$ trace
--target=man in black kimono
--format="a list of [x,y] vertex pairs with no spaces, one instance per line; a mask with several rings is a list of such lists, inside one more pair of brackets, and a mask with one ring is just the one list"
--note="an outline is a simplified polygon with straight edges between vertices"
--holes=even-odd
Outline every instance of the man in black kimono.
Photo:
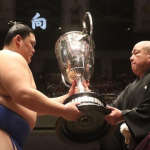
[[[115,107],[107,107],[113,111],[110,114],[105,116],[105,120],[109,123],[113,125],[114,125],[118,124],[118,128],[121,126],[119,125],[125,122],[126,123],[132,137],[133,142],[132,140],[129,145],[128,149],[133,150],[137,147],[150,131],[150,41],[144,41],[137,43],[134,47],[132,51],[132,55],[130,59],[131,63],[131,67],[134,74],[138,76],[136,80],[132,83],[127,86],[124,91],[120,94],[116,100],[113,105]],[[104,143],[101,144],[101,150],[122,150],[127,149],[127,147],[123,141],[123,137],[118,129],[118,130],[114,136],[106,141],[107,145],[103,147]],[[132,142],[132,146],[134,145],[134,147],[129,146],[131,145]]]

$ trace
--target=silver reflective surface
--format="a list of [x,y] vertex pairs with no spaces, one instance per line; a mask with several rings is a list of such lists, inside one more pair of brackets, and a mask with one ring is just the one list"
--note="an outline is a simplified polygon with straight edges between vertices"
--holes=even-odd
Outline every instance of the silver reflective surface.
[[90,36],[81,32],[77,31],[73,31],[65,34],[59,38],[55,46],[55,51],[59,66],[60,70],[64,77],[66,81],[70,83],[71,85],[72,80],[89,80],[91,77],[94,70],[94,58],[93,53],[94,45],[93,41],[90,47]]

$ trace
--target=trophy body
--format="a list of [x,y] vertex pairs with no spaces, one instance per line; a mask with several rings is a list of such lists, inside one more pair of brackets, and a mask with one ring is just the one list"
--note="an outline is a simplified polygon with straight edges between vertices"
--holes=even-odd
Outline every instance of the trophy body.
[[[91,92],[85,92],[84,88],[82,85],[82,80],[89,80],[93,74],[94,68],[94,43],[92,39],[92,35],[93,29],[92,20],[91,16],[89,12],[87,12],[84,17],[83,22],[83,32],[75,31],[69,32],[61,36],[56,43],[55,47],[55,51],[63,81],[66,86],[74,80],[76,81],[79,91],[79,92],[71,96],[65,100],[64,104],[71,102],[80,102],[82,103],[76,107],[83,112],[82,116],[75,122],[67,121],[61,117],[57,121],[55,127],[56,133],[59,138],[68,143],[77,144],[82,144],[80,145],[91,143],[95,143],[105,139],[114,133],[116,127],[109,124],[105,121],[104,116],[105,115],[110,113],[110,110],[106,109],[106,102],[95,93]],[[88,35],[87,18],[90,23],[90,35]]]

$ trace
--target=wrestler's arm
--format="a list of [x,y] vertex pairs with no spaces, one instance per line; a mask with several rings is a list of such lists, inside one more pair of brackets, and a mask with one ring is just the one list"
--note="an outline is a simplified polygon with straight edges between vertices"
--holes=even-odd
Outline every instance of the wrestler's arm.
[[[49,100],[53,100],[59,102],[59,103],[63,103],[68,97],[75,93],[75,80],[74,82],[73,80],[72,85],[68,93],[68,94],[63,95],[59,97],[51,98],[49,98]],[[42,116],[47,114],[37,112],[37,116]]]
[[[69,94],[70,93],[66,94],[62,96],[53,98],[49,98],[50,102],[51,100],[61,103],[62,105],[66,98],[67,99],[69,95]],[[47,114],[39,112],[37,112],[37,116],[40,116],[47,115]]]
[[[51,98],[51,100],[54,100],[59,102],[62,103],[70,96],[76,93],[78,93],[79,89],[78,91],[78,87],[76,87],[76,82],[74,81],[72,81],[72,86],[71,86],[69,91],[68,94],[66,94],[62,96],[55,98]],[[91,90],[90,91],[88,87],[89,85],[89,81],[87,80],[88,81],[83,81],[82,83],[83,87],[84,85],[85,91],[90,92]]]
[[76,84],[75,81],[72,81],[72,84],[69,90],[68,94],[63,95],[59,97],[53,98],[49,98],[52,100],[54,100],[60,103],[62,103],[70,96],[74,94],[75,94],[75,88]]
[[[76,82],[74,81],[73,80],[72,85],[68,93],[68,94],[55,98],[49,98],[52,100],[62,103],[70,96],[73,94],[78,93],[79,90],[78,87],[74,87],[76,86]],[[88,87],[89,85],[89,80],[82,82],[83,85],[85,89],[85,91],[90,92],[91,92],[91,89],[90,91]],[[40,116],[45,115],[47,114],[39,113],[38,111],[37,115]]]
[[31,80],[29,72],[29,68],[28,65],[25,60],[20,54],[15,53],[11,54],[2,54],[4,55],[1,60],[0,69],[0,80],[2,84],[6,90],[9,94],[11,98],[21,105],[31,110],[44,114],[57,116],[61,116],[68,120],[76,120],[79,115],[79,110],[74,106],[78,104],[76,103],[72,103],[65,105],[62,104],[52,100],[48,100],[50,99],[37,90],[31,87]]

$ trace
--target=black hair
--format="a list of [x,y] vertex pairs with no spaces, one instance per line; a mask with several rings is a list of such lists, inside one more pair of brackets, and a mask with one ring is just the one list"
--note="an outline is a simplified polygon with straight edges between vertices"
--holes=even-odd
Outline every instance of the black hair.
[[9,45],[11,42],[14,36],[15,37],[16,35],[20,35],[24,40],[28,35],[29,37],[30,33],[33,33],[34,34],[33,30],[26,25],[21,23],[22,22],[17,22],[9,21],[8,23],[9,27],[10,25],[11,27],[7,33],[6,37],[4,41],[4,46],[7,45]]

